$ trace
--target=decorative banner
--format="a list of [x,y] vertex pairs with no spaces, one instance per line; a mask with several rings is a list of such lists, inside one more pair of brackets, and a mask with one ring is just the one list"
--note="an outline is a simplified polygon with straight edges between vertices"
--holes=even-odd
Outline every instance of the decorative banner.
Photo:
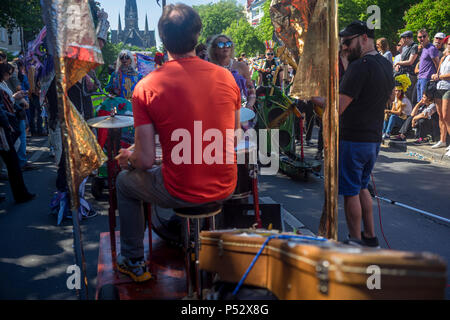
[[67,168],[67,176],[73,205],[76,211],[79,207],[79,187],[83,180],[96,169],[100,167],[107,159],[101,148],[98,144],[95,136],[68,97],[67,92],[76,82],[80,80],[92,69],[103,63],[103,59],[98,44],[88,0],[41,0],[42,14],[47,27],[47,37],[51,51],[54,55],[58,100],[58,110],[60,118]]
[[148,74],[156,69],[156,64],[154,58],[140,53],[135,53],[136,59],[136,63],[138,71],[138,73],[142,75],[142,77],[144,77]]
[[327,88],[326,82],[329,72],[327,60],[328,42],[327,0],[272,0],[270,11],[273,25],[278,38],[281,39],[289,51],[290,55],[298,64],[298,68],[290,94],[292,96],[299,99],[309,99],[315,96],[325,97]]
[[337,240],[338,186],[338,138],[339,134],[338,97],[338,52],[339,42],[337,28],[337,0],[272,0],[270,11],[273,25],[278,38],[282,40],[290,54],[284,56],[285,60],[293,59],[297,61],[298,67],[290,95],[295,98],[310,100],[314,97],[324,97],[326,102],[322,121],[324,146],[324,187],[325,199],[318,234],[325,237]]

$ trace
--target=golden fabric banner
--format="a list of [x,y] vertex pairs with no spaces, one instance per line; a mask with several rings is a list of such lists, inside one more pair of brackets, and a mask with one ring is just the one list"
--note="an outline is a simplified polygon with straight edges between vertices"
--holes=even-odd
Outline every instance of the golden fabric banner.
[[102,55],[97,40],[88,0],[41,0],[44,21],[47,26],[47,39],[55,60],[55,67],[58,98],[58,107],[67,167],[67,177],[73,206],[77,209],[79,205],[79,185],[91,172],[101,166],[108,159],[98,144],[95,136],[69,99],[67,93],[70,87],[80,80],[92,69],[103,63]]
[[314,96],[318,96],[325,97],[327,88],[327,78],[329,74],[329,67],[325,53],[328,51],[327,4],[327,0],[272,0],[270,11],[273,24],[277,35],[283,42],[288,49],[293,59],[297,62],[298,66],[293,85],[291,89],[290,96],[300,99],[309,99]]
[[[297,61],[298,67],[290,94],[293,98],[310,100],[314,97],[325,97],[326,105],[322,121],[323,127],[324,151],[324,188],[325,198],[319,230],[319,235],[337,240],[338,185],[338,133],[339,129],[338,112],[338,51],[339,43],[337,29],[337,0],[272,0],[270,9],[272,24],[279,39],[283,41],[286,48],[279,51],[287,62],[290,58]],[[287,48],[289,54],[284,53]]]

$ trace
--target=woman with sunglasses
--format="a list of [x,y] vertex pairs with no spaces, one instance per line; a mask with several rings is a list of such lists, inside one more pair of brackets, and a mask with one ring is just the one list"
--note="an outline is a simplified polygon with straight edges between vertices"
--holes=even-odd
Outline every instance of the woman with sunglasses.
[[[259,77],[258,84],[264,86],[269,86],[273,84],[276,86],[280,87],[282,83],[282,78],[281,80],[282,73],[280,69],[277,73],[277,69],[280,65],[279,61],[275,57],[274,48],[273,50],[274,45],[272,41],[265,41],[266,50],[265,54],[265,58],[262,63],[262,67],[258,70],[259,72]],[[276,78],[274,82],[274,77]]]
[[242,98],[246,101],[245,107],[249,108],[253,110],[254,105],[256,101],[256,93],[248,66],[245,62],[239,62],[234,59],[234,45],[231,39],[228,36],[220,34],[215,36],[210,40],[208,50],[208,57],[210,62],[228,69],[234,76],[237,84],[240,89]]
[[119,54],[116,64],[116,69],[111,76],[110,80],[108,84],[105,89],[109,92],[116,95],[126,99],[131,100],[134,89],[137,83],[142,79],[142,75],[138,73],[135,62],[132,55],[130,51],[126,50],[122,50]]

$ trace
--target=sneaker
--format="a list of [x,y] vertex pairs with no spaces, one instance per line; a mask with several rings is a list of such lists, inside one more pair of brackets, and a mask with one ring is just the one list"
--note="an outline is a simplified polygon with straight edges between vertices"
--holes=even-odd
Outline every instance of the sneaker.
[[415,145],[420,145],[425,143],[425,141],[421,138],[420,138],[413,142]]
[[379,244],[378,238],[377,237],[369,238],[365,237],[363,232],[361,232],[361,236],[363,244],[366,246],[374,248],[381,248]]
[[450,151],[450,144],[446,149],[446,151]]
[[383,141],[385,139],[390,139],[390,135],[386,133],[385,134],[384,133],[382,137]]
[[362,240],[361,240],[354,238],[350,237],[350,235],[347,235],[347,239],[343,242],[345,244],[361,247],[363,246],[363,244]]
[[446,152],[444,156],[449,157],[450,157],[450,147],[447,152]]
[[440,141],[438,142],[431,147],[433,149],[441,148],[446,147],[446,146],[445,142]]
[[98,215],[98,212],[94,210],[90,210],[87,214],[88,215],[82,215],[82,218],[85,219],[89,219],[94,217]]
[[132,264],[131,260],[119,254],[117,258],[117,267],[120,272],[129,276],[136,282],[144,282],[150,280],[151,274],[147,270],[145,261],[142,259]]
[[401,135],[397,135],[389,140],[392,140],[390,141],[402,142],[406,142],[406,138],[402,138],[402,136]]

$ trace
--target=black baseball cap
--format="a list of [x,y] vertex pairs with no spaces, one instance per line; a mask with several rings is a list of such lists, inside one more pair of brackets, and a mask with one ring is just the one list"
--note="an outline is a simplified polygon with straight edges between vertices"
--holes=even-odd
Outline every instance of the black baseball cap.
[[367,34],[368,37],[373,39],[375,38],[374,31],[373,29],[368,28],[367,23],[359,20],[355,20],[348,25],[342,30],[338,33],[340,37],[345,37],[357,35]]

